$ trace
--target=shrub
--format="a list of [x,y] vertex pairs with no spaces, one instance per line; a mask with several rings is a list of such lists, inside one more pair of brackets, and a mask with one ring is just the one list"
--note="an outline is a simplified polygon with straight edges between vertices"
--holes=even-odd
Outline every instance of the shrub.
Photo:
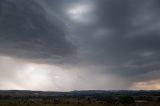
[[123,96],[125,97],[120,97],[120,103],[124,105],[128,105],[136,103],[135,102],[134,98],[130,96]]
[[160,105],[160,97],[159,98],[158,96],[157,101]]

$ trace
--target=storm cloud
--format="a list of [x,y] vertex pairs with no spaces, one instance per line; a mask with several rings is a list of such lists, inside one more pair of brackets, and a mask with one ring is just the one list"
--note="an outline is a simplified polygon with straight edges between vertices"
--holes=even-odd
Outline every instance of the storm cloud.
[[23,0],[1,0],[0,3],[1,7],[0,22],[0,52],[2,55],[6,55],[19,57],[26,58],[32,58],[34,59],[41,58],[45,59],[50,58],[55,58],[68,56],[74,52],[74,48],[72,44],[71,43],[67,41],[66,37],[65,37],[67,32],[66,27],[60,20],[55,17],[51,17],[47,14],[46,10],[41,7],[36,1],[32,0],[27,0],[29,1]]
[[[69,82],[61,81],[55,85],[59,88],[52,87],[43,89],[55,90],[60,89],[66,86],[64,90],[85,89],[146,89],[151,89],[154,83],[148,87],[146,85],[141,87],[141,82],[151,82],[156,81],[156,85],[159,80],[160,68],[160,14],[160,4],[159,0],[122,0],[124,1],[116,0],[0,0],[0,54],[3,56],[7,56],[36,64],[40,62],[50,66],[49,70],[55,70],[53,66],[61,67],[64,71],[59,71],[63,79],[67,77],[73,77],[65,80]],[[54,75],[59,72],[52,71],[47,77],[50,78],[50,84],[55,83],[60,76]],[[4,73],[2,69],[1,73]]]

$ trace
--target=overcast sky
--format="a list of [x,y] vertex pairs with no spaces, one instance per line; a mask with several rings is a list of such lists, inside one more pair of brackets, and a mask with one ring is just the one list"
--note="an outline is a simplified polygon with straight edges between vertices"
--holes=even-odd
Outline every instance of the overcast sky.
[[160,0],[0,0],[0,89],[37,90],[63,91],[80,90],[119,90],[123,89],[136,90],[144,89],[145,90],[153,90],[160,89],[160,11]]

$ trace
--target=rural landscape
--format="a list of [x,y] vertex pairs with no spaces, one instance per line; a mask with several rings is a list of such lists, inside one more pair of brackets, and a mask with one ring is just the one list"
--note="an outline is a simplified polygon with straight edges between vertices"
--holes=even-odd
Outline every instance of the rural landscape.
[[160,0],[0,0],[0,106],[160,106]]
[[14,90],[10,91],[0,91],[0,106],[160,106],[160,91],[82,91],[62,92],[52,92],[32,91],[19,91]]

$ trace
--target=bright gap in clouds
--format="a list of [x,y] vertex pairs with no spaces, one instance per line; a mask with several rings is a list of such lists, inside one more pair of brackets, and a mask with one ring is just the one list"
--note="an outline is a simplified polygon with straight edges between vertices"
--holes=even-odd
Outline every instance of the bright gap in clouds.
[[91,21],[92,21],[93,16],[92,18],[91,15],[92,11],[93,13],[94,7],[92,4],[93,3],[75,3],[77,4],[73,4],[68,7],[66,11],[66,12],[70,19],[76,22],[83,23],[87,23]]
[[11,90],[9,89],[26,90],[47,90],[54,91],[69,90],[74,89],[73,86],[74,88],[73,84],[75,83],[76,75],[73,71],[68,71],[68,69],[66,69],[60,66],[57,66],[53,64],[52,65],[44,64],[32,63],[17,59],[5,56],[0,56],[0,70],[4,70],[4,72],[0,74],[0,89],[6,89]]
[[45,66],[42,66],[34,64],[31,64],[27,65],[25,69],[24,69],[22,73],[20,73],[19,77],[22,82],[25,83],[25,88],[32,89],[41,89],[41,86],[45,86],[46,82],[47,82],[50,80],[48,79],[49,71],[45,69]]
[[131,89],[142,90],[159,90],[160,88],[160,79],[156,79],[158,80],[153,80],[145,81],[137,82],[133,83],[133,86],[132,84]]
[[123,85],[123,79],[121,79],[115,76],[110,75],[106,75],[102,73],[100,73],[98,68],[96,69],[97,71],[93,73],[89,71],[90,69],[74,66],[61,65],[32,63],[14,58],[8,57],[0,57],[0,70],[5,70],[4,73],[0,73],[0,89],[11,90],[11,89],[22,90],[33,90],[54,91],[63,91],[82,90],[89,90],[87,89],[94,90],[98,90],[111,89],[116,88],[117,84]]
[[[39,90],[48,90],[53,91],[62,90],[69,90],[74,82],[74,77],[73,73],[71,73],[66,70],[65,69],[55,65],[39,64],[27,64],[24,68],[23,72],[19,73],[20,74],[16,76],[19,78],[17,79],[21,81],[21,83],[22,89]],[[64,89],[64,87],[66,87],[69,89]]]

